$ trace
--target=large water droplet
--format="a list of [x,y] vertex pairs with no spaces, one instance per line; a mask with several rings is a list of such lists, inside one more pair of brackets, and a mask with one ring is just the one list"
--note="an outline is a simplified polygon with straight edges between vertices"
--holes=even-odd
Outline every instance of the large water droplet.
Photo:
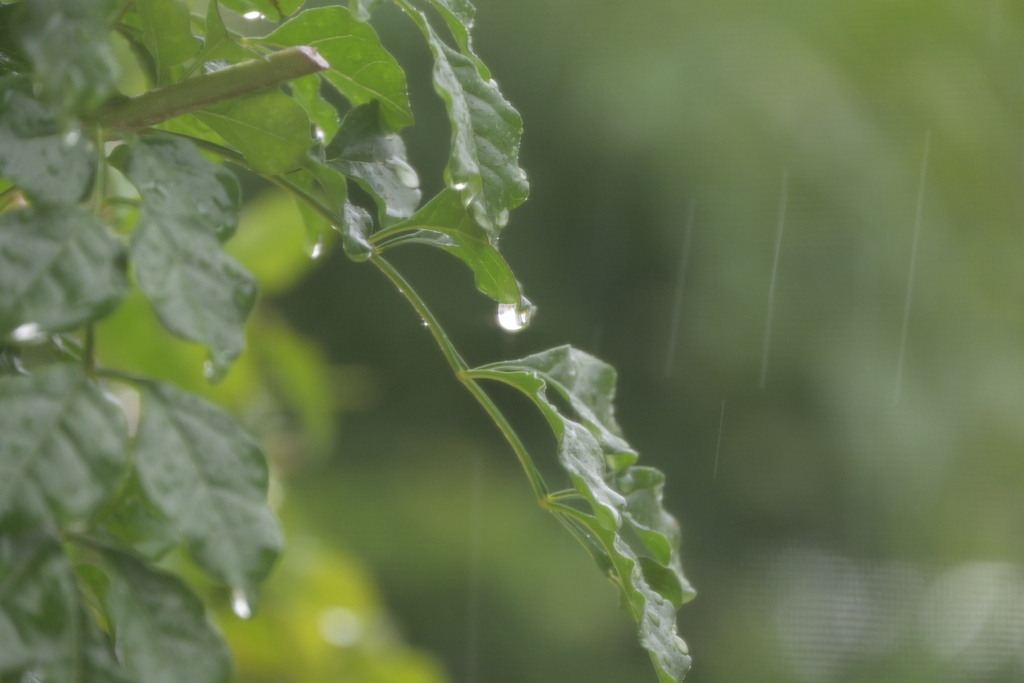
[[18,342],[28,342],[39,341],[44,336],[43,331],[39,324],[32,322],[21,325],[13,330],[10,336],[13,341]]
[[675,645],[679,651],[683,654],[688,654],[688,647],[684,640],[680,636],[674,636],[674,641]]
[[499,304],[497,310],[497,319],[500,326],[505,330],[511,332],[519,332],[526,328],[530,323],[536,309],[524,296],[519,304]]
[[503,227],[507,225],[509,218],[509,213],[507,209],[502,209],[495,218],[495,222],[498,227]]
[[465,182],[457,182],[452,184],[452,189],[458,191],[462,191],[469,185]]
[[232,610],[239,618],[248,619],[252,617],[252,611],[248,601],[243,590],[239,589],[234,589],[232,592]]
[[258,11],[250,11],[241,15],[246,19],[252,21],[257,20],[266,19],[265,15]]
[[324,130],[319,126],[314,126],[314,133],[317,140],[321,143],[326,143],[326,134]]
[[324,244],[322,236],[314,245],[310,251],[310,255],[312,259],[318,259],[323,254],[324,248]]

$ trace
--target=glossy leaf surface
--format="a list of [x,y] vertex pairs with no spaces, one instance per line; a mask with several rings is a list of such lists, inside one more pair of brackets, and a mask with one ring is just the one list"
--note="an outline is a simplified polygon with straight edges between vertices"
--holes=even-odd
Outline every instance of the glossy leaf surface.
[[208,346],[213,366],[210,378],[223,377],[232,361],[245,349],[244,324],[256,302],[257,282],[238,262],[222,252],[219,244],[232,235],[237,224],[238,186],[231,173],[202,157],[189,141],[168,136],[145,137],[113,159],[138,189],[145,202],[132,241],[131,251],[138,285],[150,300],[164,325],[176,335]]
[[255,57],[255,54],[237,44],[232,37],[225,25],[220,10],[220,3],[216,0],[211,0],[207,8],[205,42],[200,53],[196,58],[199,62],[222,60],[233,62],[242,61]]
[[447,46],[436,33],[422,13],[410,8],[409,12],[426,36],[434,57],[433,81],[435,89],[445,102],[452,130],[451,152],[445,174],[448,186],[461,192],[463,202],[493,239],[507,223],[509,211],[520,205],[529,195],[525,172],[517,165],[522,126],[521,117],[502,96],[493,80],[484,80],[474,61]]
[[337,110],[320,95],[321,82],[320,75],[312,74],[290,82],[293,97],[306,111],[311,122],[319,127],[323,142],[331,140],[338,131],[340,124]]
[[223,683],[230,678],[231,660],[226,645],[207,619],[202,602],[180,579],[163,571],[152,568],[124,553],[107,549],[103,552],[104,564],[110,574],[110,583],[102,602],[111,624],[115,642],[127,670],[139,683]]
[[115,57],[107,40],[108,22],[116,5],[113,0],[33,0],[19,3],[20,11],[10,29],[19,39],[24,52],[33,63],[35,80],[43,99],[64,111],[77,113],[90,111],[99,106],[114,89],[119,71]]
[[33,323],[45,332],[69,330],[101,317],[115,308],[127,291],[125,254],[122,244],[106,226],[74,205],[19,210],[0,215],[0,334],[9,332],[21,325]]
[[491,78],[490,71],[474,52],[472,46],[472,38],[470,32],[474,22],[475,8],[469,0],[430,0],[431,4],[442,16],[456,40],[462,53],[476,64],[482,78],[488,82]]
[[383,48],[375,31],[371,26],[356,19],[346,7],[334,6],[306,10],[259,41],[269,46],[284,47],[304,45],[315,48],[332,66],[323,75],[355,105],[363,104],[375,99],[380,102],[384,119],[392,129],[398,130],[413,123],[413,116],[409,106],[404,72],[393,57]]
[[354,180],[373,197],[379,206],[382,224],[412,217],[420,200],[419,177],[407,161],[404,143],[399,135],[388,130],[381,119],[378,102],[374,101],[348,111],[339,131],[325,151],[328,165]]
[[222,410],[201,399],[164,384],[148,384],[143,387],[143,417],[137,437],[136,466],[147,493],[176,525],[186,540],[191,555],[200,566],[244,595],[250,606],[255,606],[258,585],[267,575],[282,545],[281,531],[266,501],[268,474],[266,459],[254,441]]
[[63,132],[55,115],[29,94],[29,84],[21,78],[10,76],[0,81],[0,174],[14,182],[36,201],[43,203],[75,203],[87,193],[93,177],[95,161],[88,142],[78,133]]
[[55,518],[61,522],[85,519],[113,495],[125,471],[127,431],[123,414],[86,376],[79,366],[59,364],[46,367],[29,376],[0,376],[0,521],[16,512],[36,518]]
[[221,0],[221,5],[239,13],[258,12],[273,21],[279,21],[297,11],[302,5],[305,0]]
[[270,90],[239,98],[196,112],[194,116],[208,126],[242,154],[258,173],[282,174],[300,166],[306,152],[312,144],[309,117],[301,105],[278,89]]

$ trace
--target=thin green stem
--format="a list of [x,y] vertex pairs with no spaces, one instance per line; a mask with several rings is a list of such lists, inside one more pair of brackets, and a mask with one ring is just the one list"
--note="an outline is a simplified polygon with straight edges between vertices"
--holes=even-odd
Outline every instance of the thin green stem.
[[95,341],[95,325],[91,323],[86,326],[85,333],[85,341],[82,358],[83,365],[87,375],[95,380],[96,374]]
[[96,142],[97,152],[96,174],[94,182],[92,198],[92,208],[93,214],[97,219],[101,218],[105,202],[107,169],[107,162],[104,148],[105,142],[105,137],[102,127],[98,127],[96,131]]
[[468,367],[455,348],[421,297],[395,268],[378,254],[373,254],[369,260],[385,274],[406,298],[423,319],[458,378],[476,399],[495,423],[514,451],[528,478],[535,495],[543,507],[548,497],[547,489],[526,448],[507,419],[480,385],[466,374]]

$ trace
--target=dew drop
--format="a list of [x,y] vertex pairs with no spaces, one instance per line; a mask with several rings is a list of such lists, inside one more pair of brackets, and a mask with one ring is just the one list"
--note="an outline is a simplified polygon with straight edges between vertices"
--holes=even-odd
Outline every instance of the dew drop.
[[519,304],[499,304],[497,310],[497,320],[500,326],[505,330],[511,332],[519,332],[526,328],[530,323],[536,309],[524,296]]
[[80,139],[80,131],[76,130],[70,130],[64,137],[64,144],[69,147],[76,145]]
[[252,611],[243,591],[240,589],[234,589],[232,592],[232,610],[239,618],[248,619],[252,617]]
[[689,654],[687,645],[685,641],[680,637],[677,634],[674,638],[674,643],[677,649],[683,654]]
[[319,126],[314,126],[314,133],[317,140],[321,143],[326,143],[326,134],[324,130]]
[[465,182],[457,182],[452,184],[452,189],[457,191],[461,191],[465,189],[469,185]]
[[266,19],[265,15],[258,11],[250,11],[243,14],[244,18],[251,21],[257,20]]
[[32,322],[21,325],[13,330],[10,335],[12,340],[16,342],[25,342],[38,341],[43,335],[43,331],[39,324]]
[[314,245],[310,253],[311,258],[315,260],[319,258],[323,254],[324,248],[323,238],[320,238]]
[[495,222],[498,227],[503,227],[507,225],[509,218],[509,213],[507,209],[502,209],[495,218]]
[[522,181],[526,181],[527,179],[527,175],[525,171],[521,168],[517,168],[516,174],[518,179]]

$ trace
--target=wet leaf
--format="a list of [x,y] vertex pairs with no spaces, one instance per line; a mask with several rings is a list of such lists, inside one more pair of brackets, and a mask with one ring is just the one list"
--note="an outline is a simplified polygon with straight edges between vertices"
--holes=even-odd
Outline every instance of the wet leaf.
[[33,0],[19,3],[19,10],[10,28],[12,34],[18,37],[22,48],[33,64],[35,80],[42,98],[64,112],[85,113],[98,107],[115,88],[119,71],[116,59],[107,40],[108,28],[107,23],[117,3],[112,0]]
[[90,187],[94,173],[95,157],[88,141],[76,132],[67,133],[63,131],[55,115],[29,94],[27,80],[17,77],[8,77],[0,81],[0,174],[14,182],[34,200],[41,203],[74,203],[82,199]]
[[413,216],[420,199],[419,178],[408,162],[404,143],[399,135],[388,130],[380,116],[379,102],[374,101],[348,111],[339,131],[325,151],[326,164],[353,179],[374,198],[378,205],[382,223],[386,225]]
[[491,78],[491,73],[484,63],[478,58],[472,48],[472,39],[470,33],[474,21],[475,9],[470,0],[430,0],[432,6],[436,8],[445,21],[456,40],[463,55],[471,59],[476,65],[482,78],[488,82]]
[[331,140],[338,131],[340,125],[337,110],[320,95],[321,82],[320,75],[312,74],[290,82],[293,98],[305,109],[310,120],[315,126],[319,127],[323,142]]
[[300,166],[307,150],[312,144],[309,118],[301,105],[276,88],[236,99],[195,113],[195,117],[214,131],[241,153],[257,172],[269,174],[282,174]]
[[398,130],[413,123],[413,116],[409,106],[405,75],[395,58],[383,48],[375,31],[371,26],[355,19],[348,9],[338,6],[306,10],[267,36],[258,40],[263,44],[276,47],[285,47],[305,45],[315,48],[332,67],[322,74],[355,105],[364,104],[374,99],[380,102],[384,119],[393,130]]
[[43,330],[51,332],[69,330],[102,317],[113,310],[127,292],[125,254],[121,242],[105,225],[75,206],[55,206],[13,211],[0,216],[0,334],[7,333],[23,324],[33,323]]
[[435,60],[433,74],[434,88],[445,102],[452,130],[451,152],[445,174],[448,187],[460,191],[463,202],[491,238],[495,238],[507,223],[509,211],[520,205],[529,194],[525,173],[517,165],[522,126],[521,117],[502,96],[493,80],[484,80],[474,61],[449,47],[439,38],[422,13],[408,7],[409,13],[421,28],[428,41]]
[[135,0],[135,8],[140,19],[143,33],[143,43],[153,57],[162,81],[166,80],[169,67],[180,65],[197,55],[202,47],[202,42],[191,34],[189,6],[182,0]]
[[171,136],[150,136],[116,150],[112,160],[138,189],[143,199],[143,207],[132,238],[131,253],[138,285],[153,305],[161,321],[173,334],[207,345],[213,366],[209,375],[214,380],[221,378],[245,346],[244,325],[255,303],[257,291],[256,279],[236,261],[222,252],[220,244],[234,233],[240,196],[237,184],[231,172],[203,158],[189,141]]
[[349,7],[353,15],[361,21],[368,21],[375,10],[380,6],[384,4],[388,0],[349,0]]
[[143,417],[137,437],[136,464],[143,485],[149,495],[180,530],[195,561],[214,576],[243,593],[250,606],[255,606],[258,586],[268,574],[282,546],[281,531],[267,503],[268,470],[265,457],[256,444],[226,413],[212,404],[165,384],[150,383],[143,386]]
[[97,517],[96,523],[98,530],[97,535],[107,541],[107,533],[112,537],[112,541],[120,544],[151,560],[159,559],[178,543],[177,532],[170,521],[150,498],[142,486],[137,473],[133,470],[118,496]]
[[519,286],[511,269],[497,250],[489,240],[487,235],[465,208],[457,192],[450,190],[444,190],[408,220],[390,227],[387,232],[397,236],[381,242],[382,247],[411,242],[430,244],[441,248],[459,258],[472,269],[478,289],[499,303],[519,305],[522,300]]
[[39,671],[46,681],[73,681],[81,683],[127,683],[130,679],[116,661],[107,638],[93,621],[81,600],[74,575],[59,543],[47,534],[38,531],[20,535],[0,534],[0,674],[15,674],[29,670]]
[[[695,594],[683,574],[679,557],[680,534],[677,521],[662,507],[663,474],[652,468],[622,465],[636,460],[636,454],[621,437],[612,406],[615,389],[615,369],[592,356],[564,345],[520,360],[495,363],[470,371],[472,377],[501,381],[518,388],[533,400],[547,419],[558,440],[558,459],[570,476],[579,495],[589,503],[592,515],[555,502],[552,509],[565,519],[602,569],[618,587],[624,608],[637,624],[640,643],[649,653],[663,683],[681,680],[690,664],[685,645],[676,633],[675,610]],[[561,394],[582,422],[564,414],[546,393],[549,387]]]
[[85,519],[113,495],[125,471],[127,430],[123,413],[85,375],[78,365],[57,364],[45,367],[30,376],[0,376],[0,526],[6,515],[19,510],[35,517],[52,517],[61,522]]
[[163,571],[152,568],[124,553],[109,549],[102,552],[105,566],[109,573],[110,583],[103,597],[105,611],[111,623],[114,639],[127,671],[140,683],[222,683],[230,679],[231,659],[226,644],[207,620],[203,603],[180,579]]

